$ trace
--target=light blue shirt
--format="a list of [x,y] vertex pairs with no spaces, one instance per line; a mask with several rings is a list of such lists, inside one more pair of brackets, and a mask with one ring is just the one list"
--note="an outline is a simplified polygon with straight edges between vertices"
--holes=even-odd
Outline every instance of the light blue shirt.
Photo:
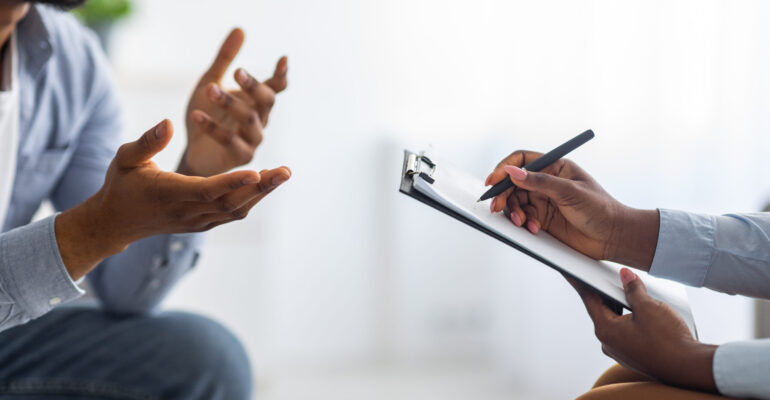
[[[770,213],[734,214],[714,216],[660,209],[660,228],[656,252],[650,271],[651,275],[678,281],[691,286],[704,287],[730,294],[740,294],[755,297],[770,298]],[[713,362],[713,373],[719,391],[726,396],[770,399],[770,339],[729,342],[718,347]]]
[[[33,5],[28,14],[17,26],[20,100],[20,125],[17,169],[11,199],[0,238],[0,331],[44,315],[56,305],[81,296],[83,292],[72,282],[61,259],[54,230],[55,215],[31,224],[31,218],[44,200],[50,200],[57,211],[62,211],[82,203],[102,186],[107,168],[122,140],[121,111],[107,61],[94,35],[81,26],[71,15],[47,6]],[[201,235],[164,235],[149,238],[132,244],[126,251],[105,260],[86,277],[103,307],[113,312],[129,313],[146,312],[154,309],[177,280],[195,265]]]

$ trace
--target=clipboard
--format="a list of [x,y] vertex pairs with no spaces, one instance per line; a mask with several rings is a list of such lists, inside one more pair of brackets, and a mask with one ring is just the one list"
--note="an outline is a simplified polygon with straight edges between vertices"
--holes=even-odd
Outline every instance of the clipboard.
[[[566,276],[573,278],[589,287],[601,296],[607,306],[620,316],[624,309],[632,310],[628,304],[617,274],[618,266],[610,267],[610,263],[590,259],[560,243],[559,245],[574,253],[575,262],[585,264],[590,268],[591,263],[595,263],[597,268],[611,268],[615,271],[611,278],[615,280],[616,289],[610,290],[607,282],[610,272],[605,273],[605,281],[587,278],[570,270],[547,255],[532,249],[512,239],[509,235],[503,234],[494,227],[462,212],[454,210],[431,197],[419,188],[434,185],[441,177],[438,172],[442,167],[435,160],[420,152],[420,154],[405,150],[399,191],[404,194],[494,238]],[[697,339],[697,332],[690,308],[683,287],[676,283],[662,280],[648,275],[641,271],[637,271],[646,285],[650,295],[671,305],[685,321],[693,334]],[[557,240],[542,231],[538,236],[547,236],[552,241]],[[511,229],[521,229],[508,221]],[[484,187],[479,180],[479,189]]]

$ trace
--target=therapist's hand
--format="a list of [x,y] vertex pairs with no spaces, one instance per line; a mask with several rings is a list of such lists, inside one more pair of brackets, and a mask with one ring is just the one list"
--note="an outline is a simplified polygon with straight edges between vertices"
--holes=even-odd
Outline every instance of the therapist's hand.
[[266,125],[277,94],[287,88],[288,61],[284,56],[277,62],[273,76],[261,83],[242,68],[236,69],[234,77],[241,89],[223,89],[222,80],[227,70],[244,42],[244,31],[236,28],[231,32],[222,45],[213,63],[201,78],[193,92],[187,108],[186,117],[188,145],[178,169],[179,173],[196,176],[209,176],[224,172],[250,162],[263,137],[263,130]]
[[573,162],[562,158],[540,172],[530,172],[519,168],[538,158],[543,154],[527,151],[516,151],[501,161],[487,179],[486,184],[491,185],[505,179],[511,179],[515,186],[492,200],[491,208],[494,213],[508,209],[513,224],[524,227],[534,234],[544,230],[573,248],[594,259],[605,259],[648,270],[656,248],[659,223],[658,210],[636,210],[622,204],[609,195],[592,177]]
[[57,241],[63,261],[73,279],[79,279],[103,259],[124,250],[131,243],[143,238],[160,234],[195,232],[205,231],[222,224],[245,218],[253,206],[288,178],[291,173],[284,167],[258,173],[250,170],[237,171],[205,178],[187,176],[161,170],[151,159],[167,145],[173,135],[173,126],[166,120],[144,134],[137,141],[121,145],[107,172],[102,188],[85,202],[57,216],[55,222]]
[[634,312],[621,316],[617,315],[606,306],[599,295],[578,282],[568,279],[578,292],[595,326],[595,334],[602,344],[603,352],[625,367],[642,373],[669,385],[711,392],[717,392],[712,370],[714,354],[717,346],[703,344],[694,339],[685,323],[670,306],[652,298],[647,294],[646,287],[639,277],[628,269],[622,268],[620,274],[627,300]]

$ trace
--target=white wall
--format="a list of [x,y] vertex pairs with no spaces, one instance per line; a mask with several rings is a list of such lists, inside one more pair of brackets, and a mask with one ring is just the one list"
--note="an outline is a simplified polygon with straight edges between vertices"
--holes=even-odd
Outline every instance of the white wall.
[[[266,387],[281,374],[345,371],[384,365],[409,376],[445,368],[478,371],[501,382],[505,393],[530,393],[529,398],[562,398],[582,393],[610,362],[601,353],[579,299],[559,276],[513,251],[397,193],[402,148],[432,147],[483,177],[501,157],[518,148],[545,150],[588,127],[595,130],[597,138],[572,156],[621,200],[638,207],[669,207],[716,213],[758,210],[768,198],[768,108],[770,104],[768,8],[765,2],[691,1],[549,1],[457,0],[323,1],[282,0],[158,1],[140,0],[134,18],[120,27],[113,43],[113,58],[129,117],[127,137],[133,138],[165,116],[177,123],[177,137],[159,161],[172,169],[184,144],[183,111],[187,95],[232,25],[244,27],[248,40],[236,64],[266,77],[280,54],[290,58],[290,90],[281,95],[253,169],[288,164],[295,173],[291,181],[260,204],[246,221],[212,231],[202,262],[170,298],[167,306],[204,312],[222,320],[244,338]],[[702,339],[718,343],[751,335],[749,301],[694,289],[690,292]]]

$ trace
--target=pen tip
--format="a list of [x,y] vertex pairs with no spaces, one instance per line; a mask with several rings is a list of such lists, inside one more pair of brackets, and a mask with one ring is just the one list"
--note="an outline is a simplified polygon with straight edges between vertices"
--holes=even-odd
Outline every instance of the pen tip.
[[478,202],[482,202],[482,199],[478,199],[477,202],[478,204]]

